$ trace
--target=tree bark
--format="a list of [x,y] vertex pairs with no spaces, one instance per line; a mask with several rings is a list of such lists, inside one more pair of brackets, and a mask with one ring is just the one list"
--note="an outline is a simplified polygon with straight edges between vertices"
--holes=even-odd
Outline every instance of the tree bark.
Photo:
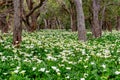
[[77,31],[77,27],[76,22],[77,24],[76,20],[77,22],[76,18],[77,20],[76,15],[76,11],[74,7],[74,5],[71,9],[70,15],[71,21],[71,28],[73,32],[76,31]]
[[105,18],[106,6],[104,6],[101,12],[101,16],[100,25],[101,29],[103,25],[103,22]]
[[73,1],[71,0],[70,1],[70,5],[71,5],[70,9],[70,13],[71,23],[71,28],[73,32],[77,31],[77,24],[76,26],[77,22],[77,18],[76,14],[75,5]]
[[76,6],[77,18],[77,22],[78,32],[78,36],[79,40],[84,41],[86,41],[87,40],[86,35],[85,23],[84,14],[82,6],[82,0],[74,0]]
[[112,26],[111,21],[108,21],[107,23],[108,27],[107,28],[109,32],[112,32]]
[[119,31],[120,31],[120,16],[117,16],[117,23],[116,30]]
[[22,12],[22,6],[23,0],[14,0],[14,23],[13,36],[13,45],[19,45],[19,44],[22,40],[22,18],[21,20]]
[[6,20],[6,15],[5,14],[1,14],[0,17],[0,28],[2,33],[8,33],[8,28],[9,30],[8,24]]
[[[27,28],[28,31],[30,32],[34,32],[37,28],[38,26],[37,21],[39,14],[40,16],[40,11],[38,9],[43,6],[46,4],[44,3],[48,0],[39,0],[39,4],[35,6],[34,5],[34,1],[32,0],[26,0],[27,6],[29,11],[26,15],[26,12],[24,8],[24,14],[22,19]],[[37,12],[37,10],[38,10],[38,11]]]
[[48,20],[44,19],[44,25],[45,25],[44,29],[48,29],[47,28],[48,24],[47,26],[47,21]]
[[77,20],[76,13],[74,0],[69,0],[70,5],[70,9],[68,8],[67,7],[64,2],[61,1],[63,0],[57,0],[61,5],[64,10],[65,12],[66,10],[66,13],[70,15],[70,20],[71,24],[70,25],[71,29],[73,32],[77,31],[77,24],[76,26]]
[[96,38],[101,37],[102,33],[102,27],[100,26],[99,17],[100,3],[101,0],[92,0],[92,32],[94,37]]

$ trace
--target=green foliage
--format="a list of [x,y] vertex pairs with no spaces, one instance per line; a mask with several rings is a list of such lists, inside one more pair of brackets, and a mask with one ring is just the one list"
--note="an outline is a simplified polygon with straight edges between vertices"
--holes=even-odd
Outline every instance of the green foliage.
[[[48,0],[47,5],[46,3],[45,11],[43,12],[45,17],[47,18],[54,17],[54,16],[59,14],[60,9],[60,5],[55,1],[57,0]],[[42,12],[41,11],[41,13],[42,13]]]
[[[13,47],[12,43],[11,45],[12,39],[12,34],[8,34],[2,35],[4,38],[4,40],[0,40],[0,80],[78,80],[82,79],[89,80],[109,80],[107,79],[114,80],[119,80],[120,78],[120,57],[119,59],[120,53],[120,32],[113,31],[112,33],[106,32],[104,32],[103,36],[100,38],[94,39],[90,39],[86,42],[79,42],[77,38],[77,33],[72,33],[68,31],[60,30],[43,30],[41,31],[32,33],[28,33],[24,32],[23,35],[23,41],[19,49]],[[88,36],[92,35],[89,31]]]

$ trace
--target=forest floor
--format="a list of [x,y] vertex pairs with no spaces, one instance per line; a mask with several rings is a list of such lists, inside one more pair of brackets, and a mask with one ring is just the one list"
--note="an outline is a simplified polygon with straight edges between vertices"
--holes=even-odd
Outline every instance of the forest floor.
[[89,40],[86,42],[82,42],[78,41],[77,33],[75,32],[73,33],[69,31],[61,30],[42,30],[37,32],[31,33],[23,32],[23,40],[20,46],[20,48],[15,48],[12,44],[12,33],[10,34],[3,34],[2,36],[4,40],[0,40],[0,80],[120,80],[120,32],[114,31],[112,33],[108,32],[104,32],[102,37],[97,39],[91,38],[91,34],[89,31],[88,34]]

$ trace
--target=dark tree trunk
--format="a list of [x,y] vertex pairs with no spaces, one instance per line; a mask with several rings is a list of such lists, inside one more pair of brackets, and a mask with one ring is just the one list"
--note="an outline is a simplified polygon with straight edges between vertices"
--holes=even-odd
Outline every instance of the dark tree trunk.
[[111,32],[112,32],[112,26],[111,21],[107,21],[107,30]]
[[92,0],[92,32],[94,37],[96,38],[101,37],[102,33],[102,27],[100,26],[99,17],[100,3],[101,0]]
[[48,26],[46,27],[49,29],[51,29],[51,19],[48,19],[47,22]]
[[76,31],[77,31],[77,27],[76,22],[77,24],[76,20],[76,16],[74,12],[73,12],[70,17],[71,19],[71,28],[73,32]]
[[60,19],[57,18],[57,24],[59,25],[59,29],[64,29],[64,27],[61,22]]
[[[75,6],[76,8],[74,1],[75,0],[69,0],[70,4],[70,9],[68,9],[66,5],[61,1],[60,0],[60,5],[62,2],[62,7],[64,10],[65,11],[70,15],[70,20],[71,24],[70,25],[72,31],[74,31],[72,32],[77,31],[77,17],[76,13],[77,15],[75,8],[76,10]],[[59,2],[59,1],[58,0],[58,2]]]
[[104,6],[101,12],[101,15],[100,26],[102,29],[104,19],[106,19],[105,13],[106,11],[106,6]]
[[19,45],[19,44],[22,40],[22,18],[21,20],[22,12],[22,5],[23,1],[22,3],[23,0],[14,0],[14,23],[13,36],[13,44],[15,45]]
[[39,14],[40,16],[40,12],[41,11],[37,10],[38,9],[44,5],[47,0],[39,0],[38,4],[39,2],[39,4],[35,6],[34,5],[34,0],[26,0],[27,6],[29,11],[26,15],[26,11],[24,9],[24,16],[22,20],[24,21],[25,26],[26,26],[28,31],[31,32],[35,31],[38,27],[37,21]]
[[107,28],[107,23],[108,22],[104,21],[102,23],[102,29],[105,31]]
[[1,14],[0,17],[0,28],[2,33],[8,33],[8,29],[9,29],[6,19],[6,15],[5,14]]
[[36,30],[38,25],[37,24],[37,18],[35,14],[33,13],[31,16],[31,23],[30,28],[30,32],[32,32]]
[[57,16],[55,19],[55,24],[57,29],[60,29],[60,25],[59,24]]
[[56,22],[56,18],[54,18],[56,17],[52,18],[51,23],[51,27],[52,29],[56,29],[57,27]]
[[45,25],[44,29],[48,29],[47,28],[48,24],[47,26],[47,21],[48,20],[44,19],[44,25]]
[[77,22],[78,32],[78,36],[79,40],[84,41],[86,41],[87,40],[86,35],[85,23],[84,14],[82,6],[82,0],[74,0],[76,6],[77,18]]
[[117,16],[117,23],[116,30],[119,31],[120,31],[120,16]]
[[[37,14],[33,13],[34,14],[31,14],[30,18],[31,16],[31,23],[29,20],[29,27],[28,31],[31,32],[35,31],[37,28]],[[29,11],[30,11],[34,8],[33,5],[34,4],[33,0],[26,0]],[[29,16],[28,15],[28,17],[29,17]]]
[[71,28],[73,32],[76,31],[77,31],[77,24],[76,26],[77,22],[77,18],[76,15],[75,4],[71,1],[70,0],[71,6],[70,12],[71,24]]

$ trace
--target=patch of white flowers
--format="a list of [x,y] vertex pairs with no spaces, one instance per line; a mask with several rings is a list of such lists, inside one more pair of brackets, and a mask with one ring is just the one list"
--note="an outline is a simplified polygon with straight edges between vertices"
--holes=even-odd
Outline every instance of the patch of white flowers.
[[116,76],[117,75],[120,75],[120,71],[115,71]]
[[40,68],[39,71],[44,72],[45,72],[46,69],[44,68]]
[[[110,64],[115,67],[111,68],[114,70],[117,70],[113,73],[118,76],[120,75],[120,70],[119,66],[120,62],[120,57],[118,56],[120,52],[120,48],[119,44],[120,40],[119,41],[120,33],[114,32],[112,34],[110,33],[104,33],[103,37],[100,38],[104,40],[107,36],[115,36],[112,38],[116,37],[116,40],[112,41],[113,40],[110,41],[107,39],[106,38],[104,42],[100,41],[100,42],[96,40],[89,40],[86,42],[81,42],[76,39],[77,35],[76,33],[65,32],[53,31],[48,31],[50,30],[47,31],[31,33],[29,36],[29,33],[24,33],[23,42],[20,47],[19,49],[18,49],[11,45],[6,36],[5,41],[1,40],[0,41],[0,46],[2,45],[2,47],[0,47],[0,64],[1,64],[3,68],[8,66],[8,69],[6,71],[2,70],[1,71],[0,79],[1,79],[1,75],[5,77],[12,74],[10,73],[14,73],[12,75],[17,74],[20,75],[25,76],[23,77],[29,76],[35,73],[40,76],[42,72],[42,77],[43,77],[47,80],[46,77],[47,79],[46,75],[51,77],[51,79],[55,77],[60,79],[77,80],[86,80],[90,78],[92,73],[94,70],[97,71],[99,69],[104,72],[109,73],[110,69]],[[107,75],[107,76],[101,73],[103,75],[97,75],[101,77],[106,77],[106,78],[110,75]],[[95,72],[93,76],[94,76],[97,74]],[[117,63],[119,65],[114,65],[115,62],[115,64]],[[4,65],[8,64],[7,66]],[[3,48],[4,48],[3,50],[1,49]],[[117,68],[118,70],[115,69]],[[80,76],[79,74],[80,72]]]
[[55,66],[51,66],[51,68],[57,72],[61,71]]

